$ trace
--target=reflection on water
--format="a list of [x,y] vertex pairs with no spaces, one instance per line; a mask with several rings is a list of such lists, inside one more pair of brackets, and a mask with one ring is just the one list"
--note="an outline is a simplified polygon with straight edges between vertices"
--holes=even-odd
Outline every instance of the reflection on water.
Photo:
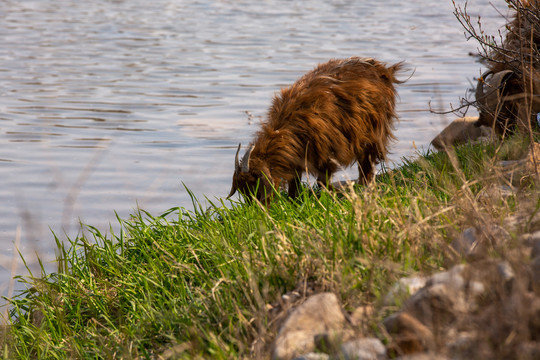
[[[272,94],[318,64],[334,57],[369,56],[391,63],[404,60],[411,66],[407,83],[400,86],[399,122],[392,160],[414,153],[413,143],[422,148],[453,117],[430,114],[428,105],[448,110],[450,102],[456,104],[482,69],[468,53],[475,51],[475,44],[467,43],[452,13],[451,1],[403,1],[314,0],[295,2],[280,0],[254,1],[229,0],[155,1],[114,1],[98,0],[90,2],[39,0],[2,0],[0,16],[0,168],[3,176],[0,191],[0,283],[5,283],[9,273],[17,227],[21,227],[21,252],[27,255],[37,251],[48,261],[53,258],[54,240],[50,232],[77,234],[79,219],[107,231],[109,222],[115,221],[114,209],[125,218],[138,206],[156,214],[175,206],[191,206],[183,182],[198,196],[219,197],[228,193],[237,142],[247,144],[269,105]],[[472,12],[480,12],[487,29],[494,31],[505,23],[487,0],[468,1]],[[497,0],[494,5],[505,12],[504,1]]]

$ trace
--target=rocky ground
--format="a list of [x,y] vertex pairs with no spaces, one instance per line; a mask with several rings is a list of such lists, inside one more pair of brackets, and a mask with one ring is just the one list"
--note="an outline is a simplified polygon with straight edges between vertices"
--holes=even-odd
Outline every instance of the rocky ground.
[[[331,359],[456,359],[540,359],[540,212],[533,199],[530,207],[518,210],[511,216],[504,219],[502,226],[481,222],[458,233],[451,245],[453,256],[448,262],[454,264],[446,271],[427,276],[420,275],[401,279],[385,297],[383,303],[375,306],[364,306],[345,312],[337,295],[329,292],[303,296],[298,291],[284,295],[280,303],[268,306],[283,320],[272,350],[274,360],[307,359],[318,360]],[[496,164],[499,170],[506,174],[503,182],[483,190],[476,198],[480,202],[485,197],[530,196],[537,189],[540,152],[540,144],[534,144],[525,158]]]

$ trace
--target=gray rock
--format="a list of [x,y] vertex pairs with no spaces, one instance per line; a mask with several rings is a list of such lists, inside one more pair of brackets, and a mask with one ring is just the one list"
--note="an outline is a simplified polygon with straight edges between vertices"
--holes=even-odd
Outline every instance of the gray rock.
[[164,352],[160,354],[158,358],[163,359],[176,359],[181,358],[182,354],[189,350],[191,348],[191,344],[187,343],[184,343],[178,344],[164,351]]
[[486,342],[481,340],[475,332],[460,332],[448,345],[448,352],[452,355],[452,359],[460,360],[471,359],[493,359],[494,355],[492,351],[489,347]]
[[486,257],[488,248],[492,245],[494,246],[500,244],[505,243],[511,240],[511,237],[508,231],[503,227],[496,225],[491,225],[479,229],[472,227],[465,229],[457,238],[452,241],[451,245],[454,250],[463,257],[469,260],[478,260]]
[[539,236],[538,237],[539,239],[535,239],[530,242],[532,243],[531,250],[531,258],[534,259],[540,257],[540,236],[540,232],[537,232]]
[[392,337],[392,342],[389,346],[389,351],[393,353],[402,354],[410,354],[435,349],[435,343],[433,334],[431,330],[410,314],[406,312],[401,312],[390,316],[383,321],[383,324],[388,332]]
[[370,317],[372,317],[375,312],[375,310],[373,306],[369,305],[364,305],[366,306],[361,306],[357,308],[352,312],[350,316],[350,320],[353,326],[358,327],[367,326],[367,325],[369,321]]
[[331,357],[327,354],[321,353],[316,353],[312,352],[295,358],[294,360],[329,360],[330,358]]
[[478,197],[480,199],[505,199],[512,196],[515,196],[518,190],[515,186],[509,185],[491,184],[479,192]]
[[434,352],[430,352],[426,353],[420,353],[402,356],[396,358],[393,360],[447,360],[449,359],[445,356],[440,354],[432,353]]
[[377,360],[386,359],[386,348],[379,339],[375,338],[361,338],[355,340],[349,341],[342,345],[341,350],[343,359],[348,360]]
[[412,276],[410,277],[402,278],[394,284],[384,299],[384,303],[386,306],[397,305],[401,305],[405,300],[425,286],[427,278],[423,276]]
[[516,359],[525,360],[535,360],[540,359],[540,343],[538,342],[534,342],[530,341],[532,342],[524,342],[520,344],[519,345],[516,352]]
[[535,231],[537,232],[521,235],[520,239],[525,245],[531,247],[531,256],[530,254],[531,259],[536,259],[534,258],[540,257],[540,231]]
[[471,310],[475,309],[478,305],[476,301],[477,295],[483,293],[484,287],[482,283],[475,281],[466,281],[463,274],[465,268],[464,265],[459,265],[446,272],[440,273],[433,276],[429,279],[425,287],[409,299],[402,309],[410,314],[431,330],[437,340],[442,341],[446,337],[446,333],[456,321],[459,318]]
[[536,341],[540,341],[540,297],[534,297],[531,302],[528,306],[528,323],[529,331],[531,335],[531,339]]
[[532,260],[530,264],[531,276],[532,287],[535,292],[540,295],[540,257],[537,257]]
[[342,334],[339,332],[333,332],[331,333],[326,333],[318,334],[314,336],[315,349],[320,352],[332,355],[337,354],[342,343]]
[[503,261],[497,264],[497,270],[501,280],[502,280],[502,284],[508,295],[512,289],[515,277],[515,274],[510,264],[506,261]]
[[525,245],[529,246],[533,246],[537,241],[540,241],[540,230],[532,233],[530,233],[524,234],[520,236],[520,240],[525,243]]
[[505,243],[512,240],[512,238],[509,232],[506,228],[503,227],[498,225],[493,224],[483,229],[484,236],[488,237],[488,239],[493,242],[494,245]]
[[478,253],[479,249],[479,237],[475,228],[471,227],[464,230],[457,238],[452,241],[451,246],[457,253],[463,257],[470,257]]
[[[447,332],[459,317],[477,308],[478,304],[476,300],[486,291],[484,284],[470,276],[471,269],[468,265],[460,264],[446,271],[434,274],[425,281],[425,286],[419,290],[405,301],[401,311],[407,315],[397,314],[386,319],[384,323],[390,333],[399,334],[394,339],[400,349],[411,348],[404,353],[409,353],[434,349],[434,338],[443,341]],[[500,277],[511,283],[513,276],[513,272],[509,264],[500,263],[499,267]]]
[[292,303],[296,301],[301,297],[300,293],[296,291],[293,291],[282,295],[281,300],[282,298],[283,303],[288,304]]
[[426,287],[443,284],[442,285],[450,287],[453,291],[462,292],[467,291],[468,295],[474,297],[482,294],[485,290],[485,286],[481,282],[470,279],[466,282],[464,275],[469,266],[463,264],[459,264],[450,269],[450,270],[434,274],[426,281]]
[[508,170],[509,169],[514,169],[522,165],[525,165],[526,163],[526,159],[520,159],[516,160],[503,160],[498,162],[497,165],[500,167]]
[[459,264],[446,271],[437,273],[432,275],[426,282],[426,286],[431,286],[439,284],[443,284],[451,287],[457,290],[462,290],[465,284],[463,274],[466,268],[466,264]]
[[462,292],[445,283],[439,283],[425,288],[410,298],[408,302],[404,305],[404,310],[410,313],[425,325],[429,327],[434,333],[439,334],[457,319],[458,316],[465,313],[467,309],[467,304]]
[[339,302],[336,296],[332,293],[321,293],[310,297],[302,304],[295,309],[287,319],[282,326],[275,341],[273,351],[273,359],[278,360],[288,360],[314,351],[315,347],[315,335],[328,334],[333,337],[344,332],[344,328],[346,321]]

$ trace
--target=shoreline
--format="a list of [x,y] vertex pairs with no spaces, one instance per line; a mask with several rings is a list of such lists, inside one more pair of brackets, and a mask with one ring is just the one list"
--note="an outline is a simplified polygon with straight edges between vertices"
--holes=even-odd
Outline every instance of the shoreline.
[[[498,244],[483,241],[483,232],[470,234],[488,224],[505,228],[504,218],[519,217],[527,209],[538,215],[537,180],[521,159],[529,157],[529,146],[515,137],[506,141],[462,145],[448,155],[444,153],[427,153],[414,160],[405,159],[402,167],[386,172],[366,187],[350,186],[338,194],[306,188],[296,203],[281,195],[269,208],[235,202],[228,208],[222,200],[205,210],[193,196],[194,210],[174,208],[160,218],[141,211],[128,219],[119,219],[123,229],[118,233],[105,235],[87,225],[90,236],[72,239],[70,244],[57,242],[59,258],[58,272],[46,274],[40,279],[27,279],[30,289],[11,301],[11,325],[3,337],[5,351],[12,357],[39,356],[121,358],[270,358],[278,352],[273,346],[289,313],[316,293],[334,293],[347,319],[359,309],[374,309],[361,325],[352,330],[355,339],[371,337],[383,342],[386,355],[395,350],[396,334],[379,326],[391,309],[396,313],[406,298],[386,306],[384,300],[401,279],[413,276],[426,277],[452,269],[458,264],[473,264],[477,261],[471,244],[483,243],[480,259],[505,259],[512,265],[532,261],[530,250],[524,251],[519,236],[540,230],[540,220],[506,229],[505,242]],[[351,339],[340,337],[329,342],[334,350]],[[422,350],[443,352],[443,348],[430,346]],[[466,239],[456,245],[455,240]]]

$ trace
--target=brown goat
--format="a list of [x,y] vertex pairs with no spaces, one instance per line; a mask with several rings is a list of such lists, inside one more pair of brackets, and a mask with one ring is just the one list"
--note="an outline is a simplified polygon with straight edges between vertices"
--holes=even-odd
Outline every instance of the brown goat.
[[479,80],[476,91],[476,98],[479,110],[479,118],[477,125],[483,125],[493,127],[500,136],[508,131],[512,132],[516,129],[526,131],[537,122],[537,114],[540,110],[540,0],[518,1],[514,2],[516,13],[507,26],[508,31],[504,40],[500,46],[493,45],[491,51],[488,55],[488,69]]
[[404,66],[400,63],[387,67],[382,63],[370,58],[352,57],[348,59],[334,59],[317,67],[303,76],[291,86],[283,89],[274,98],[266,120],[240,162],[238,156],[241,146],[239,144],[235,159],[235,169],[229,198],[238,190],[247,198],[251,194],[265,204],[271,199],[273,190],[287,183],[289,197],[294,198],[298,195],[302,174],[306,171],[316,176],[319,184],[328,186],[332,175],[341,166],[351,166],[356,160],[359,170],[359,181],[366,184],[374,175],[374,166],[387,156],[389,139],[394,139],[392,132],[396,117],[395,108],[396,91],[393,83],[400,83],[394,75]]

